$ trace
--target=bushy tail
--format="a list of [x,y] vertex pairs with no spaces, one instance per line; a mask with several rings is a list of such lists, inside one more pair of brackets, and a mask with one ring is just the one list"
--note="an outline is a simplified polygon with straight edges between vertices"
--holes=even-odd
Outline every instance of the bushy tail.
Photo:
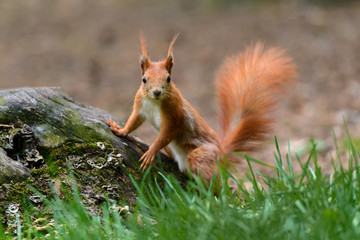
[[272,120],[268,115],[274,108],[278,101],[277,99],[284,88],[284,84],[289,82],[295,77],[296,73],[295,67],[291,59],[285,55],[285,51],[280,48],[271,48],[265,51],[263,43],[257,43],[250,47],[243,53],[226,59],[218,71],[217,78],[215,83],[217,91],[217,100],[219,108],[220,137],[223,144],[224,151],[227,155],[233,151],[239,152],[256,150],[259,141],[264,140],[271,129]]

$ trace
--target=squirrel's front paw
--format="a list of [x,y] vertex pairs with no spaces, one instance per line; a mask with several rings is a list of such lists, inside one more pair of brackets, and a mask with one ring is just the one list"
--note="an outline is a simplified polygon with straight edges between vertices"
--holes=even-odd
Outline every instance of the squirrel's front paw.
[[148,151],[141,157],[140,161],[142,161],[142,163],[140,167],[141,167],[144,172],[153,162],[155,158],[155,155]]
[[108,122],[108,127],[109,125],[110,129],[115,135],[120,136],[125,136],[127,135],[126,131],[123,130],[125,129],[123,129],[110,118]]

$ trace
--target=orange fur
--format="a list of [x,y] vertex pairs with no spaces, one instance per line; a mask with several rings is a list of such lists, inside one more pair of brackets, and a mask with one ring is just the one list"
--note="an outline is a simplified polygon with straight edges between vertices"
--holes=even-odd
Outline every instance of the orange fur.
[[[216,83],[217,91],[217,100],[220,107],[219,121],[221,129],[220,138],[183,97],[171,80],[171,71],[173,64],[173,45],[178,35],[174,37],[170,44],[167,57],[164,61],[153,62],[148,59],[145,40],[141,32],[142,55],[140,62],[143,81],[135,97],[133,111],[124,127],[120,127],[110,119],[109,126],[116,135],[124,136],[133,131],[147,120],[159,131],[159,135],[149,149],[141,158],[141,167],[145,169],[152,164],[157,153],[167,145],[182,172],[190,169],[192,173],[200,174],[209,182],[213,174],[217,172],[217,159],[221,159],[223,154],[229,154],[233,151],[248,151],[256,149],[256,143],[264,139],[266,134],[270,131],[271,119],[267,116],[274,108],[277,102],[276,97],[283,89],[283,84],[291,80],[295,74],[294,66],[289,58],[285,57],[283,49],[274,48],[264,51],[263,45],[259,43],[248,49],[244,53],[234,57],[226,59],[219,71]],[[232,129],[232,124],[238,113],[241,121]]]
[[[274,108],[278,101],[277,97],[284,89],[284,85],[293,79],[296,74],[295,68],[290,58],[285,55],[285,51],[280,48],[271,48],[265,51],[263,43],[258,43],[253,46],[248,48],[244,53],[226,59],[218,71],[217,78],[215,83],[217,91],[217,101],[220,109],[219,116],[220,129],[221,129],[220,137],[226,154],[235,151],[241,152],[254,150],[258,147],[257,143],[266,138],[266,134],[271,131],[271,124],[273,120],[269,118],[269,114]],[[241,119],[233,129],[231,126],[237,115]]]

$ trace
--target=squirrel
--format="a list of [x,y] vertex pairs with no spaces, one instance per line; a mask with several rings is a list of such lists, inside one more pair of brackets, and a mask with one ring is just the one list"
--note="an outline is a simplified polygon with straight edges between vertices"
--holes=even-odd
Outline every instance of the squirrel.
[[[182,95],[173,82],[171,73],[174,62],[173,51],[173,46],[179,34],[175,35],[170,44],[166,59],[162,61],[151,61],[147,54],[146,41],[141,31],[140,38],[142,53],[140,58],[141,76],[141,85],[135,96],[133,110],[123,129],[110,118],[108,124],[113,133],[118,136],[125,136],[135,130],[147,119],[159,133],[156,139],[141,158],[141,167],[144,171],[152,164],[158,152],[164,148],[177,163],[181,173],[189,170],[194,174],[200,174],[209,183],[213,175],[217,173],[217,161],[223,159],[226,155],[227,162],[238,164],[242,160],[232,154],[232,152],[245,152],[257,150],[260,142],[266,139],[266,135],[271,131],[272,119],[268,116],[273,110],[278,101],[278,97],[284,89],[285,84],[289,83],[296,75],[295,67],[291,58],[286,55],[284,49],[275,47],[265,50],[263,43],[259,42],[249,47],[242,53],[225,59],[217,72],[215,81],[216,91],[216,98],[219,108],[218,120],[220,125],[220,134],[216,133]],[[237,118],[241,118],[237,123],[233,124]]]

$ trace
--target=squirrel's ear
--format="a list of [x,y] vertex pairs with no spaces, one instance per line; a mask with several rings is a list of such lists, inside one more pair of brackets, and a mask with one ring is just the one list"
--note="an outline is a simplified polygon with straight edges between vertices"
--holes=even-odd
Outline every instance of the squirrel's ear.
[[148,58],[142,55],[140,58],[141,74],[143,75],[148,67],[150,66],[150,62]]
[[173,64],[173,46],[176,40],[179,35],[179,33],[177,33],[173,38],[169,46],[167,57],[165,61],[165,66],[168,72],[171,73],[171,71]]
[[171,70],[173,65],[173,57],[174,56],[170,55],[166,58],[165,62],[165,66],[166,70],[170,73],[168,74],[171,74]]
[[140,29],[140,39],[142,52],[142,56],[140,58],[141,70],[141,74],[143,75],[145,71],[149,66],[150,65],[150,61],[149,61],[147,52],[146,43],[144,36],[142,31]]

